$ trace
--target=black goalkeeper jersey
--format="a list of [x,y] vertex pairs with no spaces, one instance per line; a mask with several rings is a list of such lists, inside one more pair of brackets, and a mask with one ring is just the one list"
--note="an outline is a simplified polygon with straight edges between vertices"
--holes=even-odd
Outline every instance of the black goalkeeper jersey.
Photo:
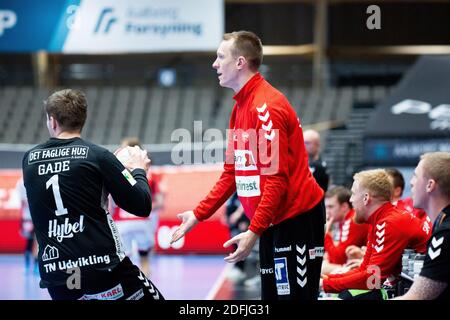
[[426,253],[424,264],[420,274],[421,276],[440,282],[446,283],[447,285],[446,289],[436,298],[440,300],[450,300],[450,205],[443,209],[443,210],[437,218],[434,224],[432,235],[428,242],[427,255]]
[[100,271],[112,270],[125,256],[116,227],[108,211],[108,194],[111,194],[116,204],[128,212],[141,216],[149,216],[151,209],[151,195],[145,171],[137,168],[130,173],[108,150],[79,138],[63,139],[51,138],[46,142],[37,146],[26,153],[23,159],[23,175],[31,214],[39,247],[38,259],[41,278],[40,286],[44,288],[65,284],[72,273],[79,268],[81,277],[86,277]]

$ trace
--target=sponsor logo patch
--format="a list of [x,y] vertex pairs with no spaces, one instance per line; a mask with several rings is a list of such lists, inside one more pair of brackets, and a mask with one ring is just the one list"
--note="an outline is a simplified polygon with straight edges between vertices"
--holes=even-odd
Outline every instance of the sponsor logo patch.
[[324,247],[315,247],[315,256],[318,257],[323,257],[324,255]]
[[260,184],[260,176],[236,176],[235,179],[237,192],[240,197],[248,197],[259,196],[261,195]]
[[48,261],[52,260],[60,258],[59,257],[59,251],[56,247],[48,245],[45,246],[44,252],[42,256],[42,261]]
[[86,294],[82,296],[79,300],[116,300],[124,296],[123,290],[121,284],[119,284],[116,286],[106,291],[100,293],[92,294]]
[[73,238],[75,233],[81,233],[85,230],[84,221],[84,215],[80,215],[79,221],[73,223],[69,222],[69,218],[65,218],[64,223],[62,224],[58,224],[58,219],[49,220],[48,235],[49,238],[55,237],[58,242],[62,242],[66,238]]
[[274,259],[276,283],[277,291],[278,295],[289,295],[290,293],[290,287],[288,278],[287,259],[286,257],[282,257],[280,258],[276,258]]
[[260,271],[261,275],[269,274],[273,274],[273,268],[260,268]]
[[125,168],[122,172],[123,175],[126,179],[131,185],[132,186],[133,186],[137,183],[136,181],[130,172],[126,169]]
[[126,298],[126,300],[140,300],[144,295],[143,289],[141,289],[139,290],[130,296],[131,297]]
[[275,251],[276,253],[283,252],[288,252],[292,250],[292,247],[290,246],[286,247],[281,247],[279,248],[275,247]]
[[235,150],[234,154],[235,166],[235,170],[245,171],[256,170],[257,170],[256,163],[253,155],[251,151],[249,150]]
[[[60,271],[69,269],[78,268],[89,266],[97,264],[110,264],[111,260],[109,255],[99,256],[95,255],[91,255],[86,257],[80,257],[76,260],[61,260],[47,263],[43,265],[46,273],[53,272],[58,270]],[[42,257],[48,258],[47,261],[59,258],[54,256],[52,259],[49,258],[48,259],[49,255],[53,255],[58,254],[58,251],[51,251],[51,247],[47,246],[45,251]]]
[[75,146],[65,147],[61,147],[46,149],[36,149],[29,153],[28,160],[28,164],[50,161],[69,159],[84,159],[88,157],[89,147],[77,145]]

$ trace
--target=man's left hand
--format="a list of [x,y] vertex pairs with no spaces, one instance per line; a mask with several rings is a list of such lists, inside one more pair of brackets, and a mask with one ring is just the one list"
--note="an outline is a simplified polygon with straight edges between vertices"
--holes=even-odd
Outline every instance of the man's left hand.
[[243,260],[249,255],[255,243],[259,236],[250,230],[244,232],[237,235],[223,244],[224,247],[228,247],[233,244],[237,244],[237,249],[226,257],[224,259],[226,262],[233,263]]

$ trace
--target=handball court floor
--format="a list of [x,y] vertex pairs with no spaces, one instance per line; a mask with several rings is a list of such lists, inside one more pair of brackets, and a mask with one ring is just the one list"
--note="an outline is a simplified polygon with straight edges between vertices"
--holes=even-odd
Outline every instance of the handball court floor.
[[[246,288],[241,284],[228,281],[225,275],[231,266],[225,262],[222,255],[151,255],[151,274],[150,278],[168,300],[249,300],[260,299],[260,293],[259,288]],[[50,298],[46,290],[39,288],[39,275],[31,270],[27,272],[25,268],[23,255],[12,255],[2,254],[0,258],[0,300],[46,300]]]

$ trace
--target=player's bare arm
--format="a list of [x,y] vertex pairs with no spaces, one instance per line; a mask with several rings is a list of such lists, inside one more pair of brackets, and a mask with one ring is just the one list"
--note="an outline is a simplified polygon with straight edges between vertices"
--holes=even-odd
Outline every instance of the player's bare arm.
[[422,276],[415,279],[413,284],[409,290],[405,295],[398,297],[392,300],[432,300],[437,298],[447,287],[447,283],[442,282],[433,280]]

